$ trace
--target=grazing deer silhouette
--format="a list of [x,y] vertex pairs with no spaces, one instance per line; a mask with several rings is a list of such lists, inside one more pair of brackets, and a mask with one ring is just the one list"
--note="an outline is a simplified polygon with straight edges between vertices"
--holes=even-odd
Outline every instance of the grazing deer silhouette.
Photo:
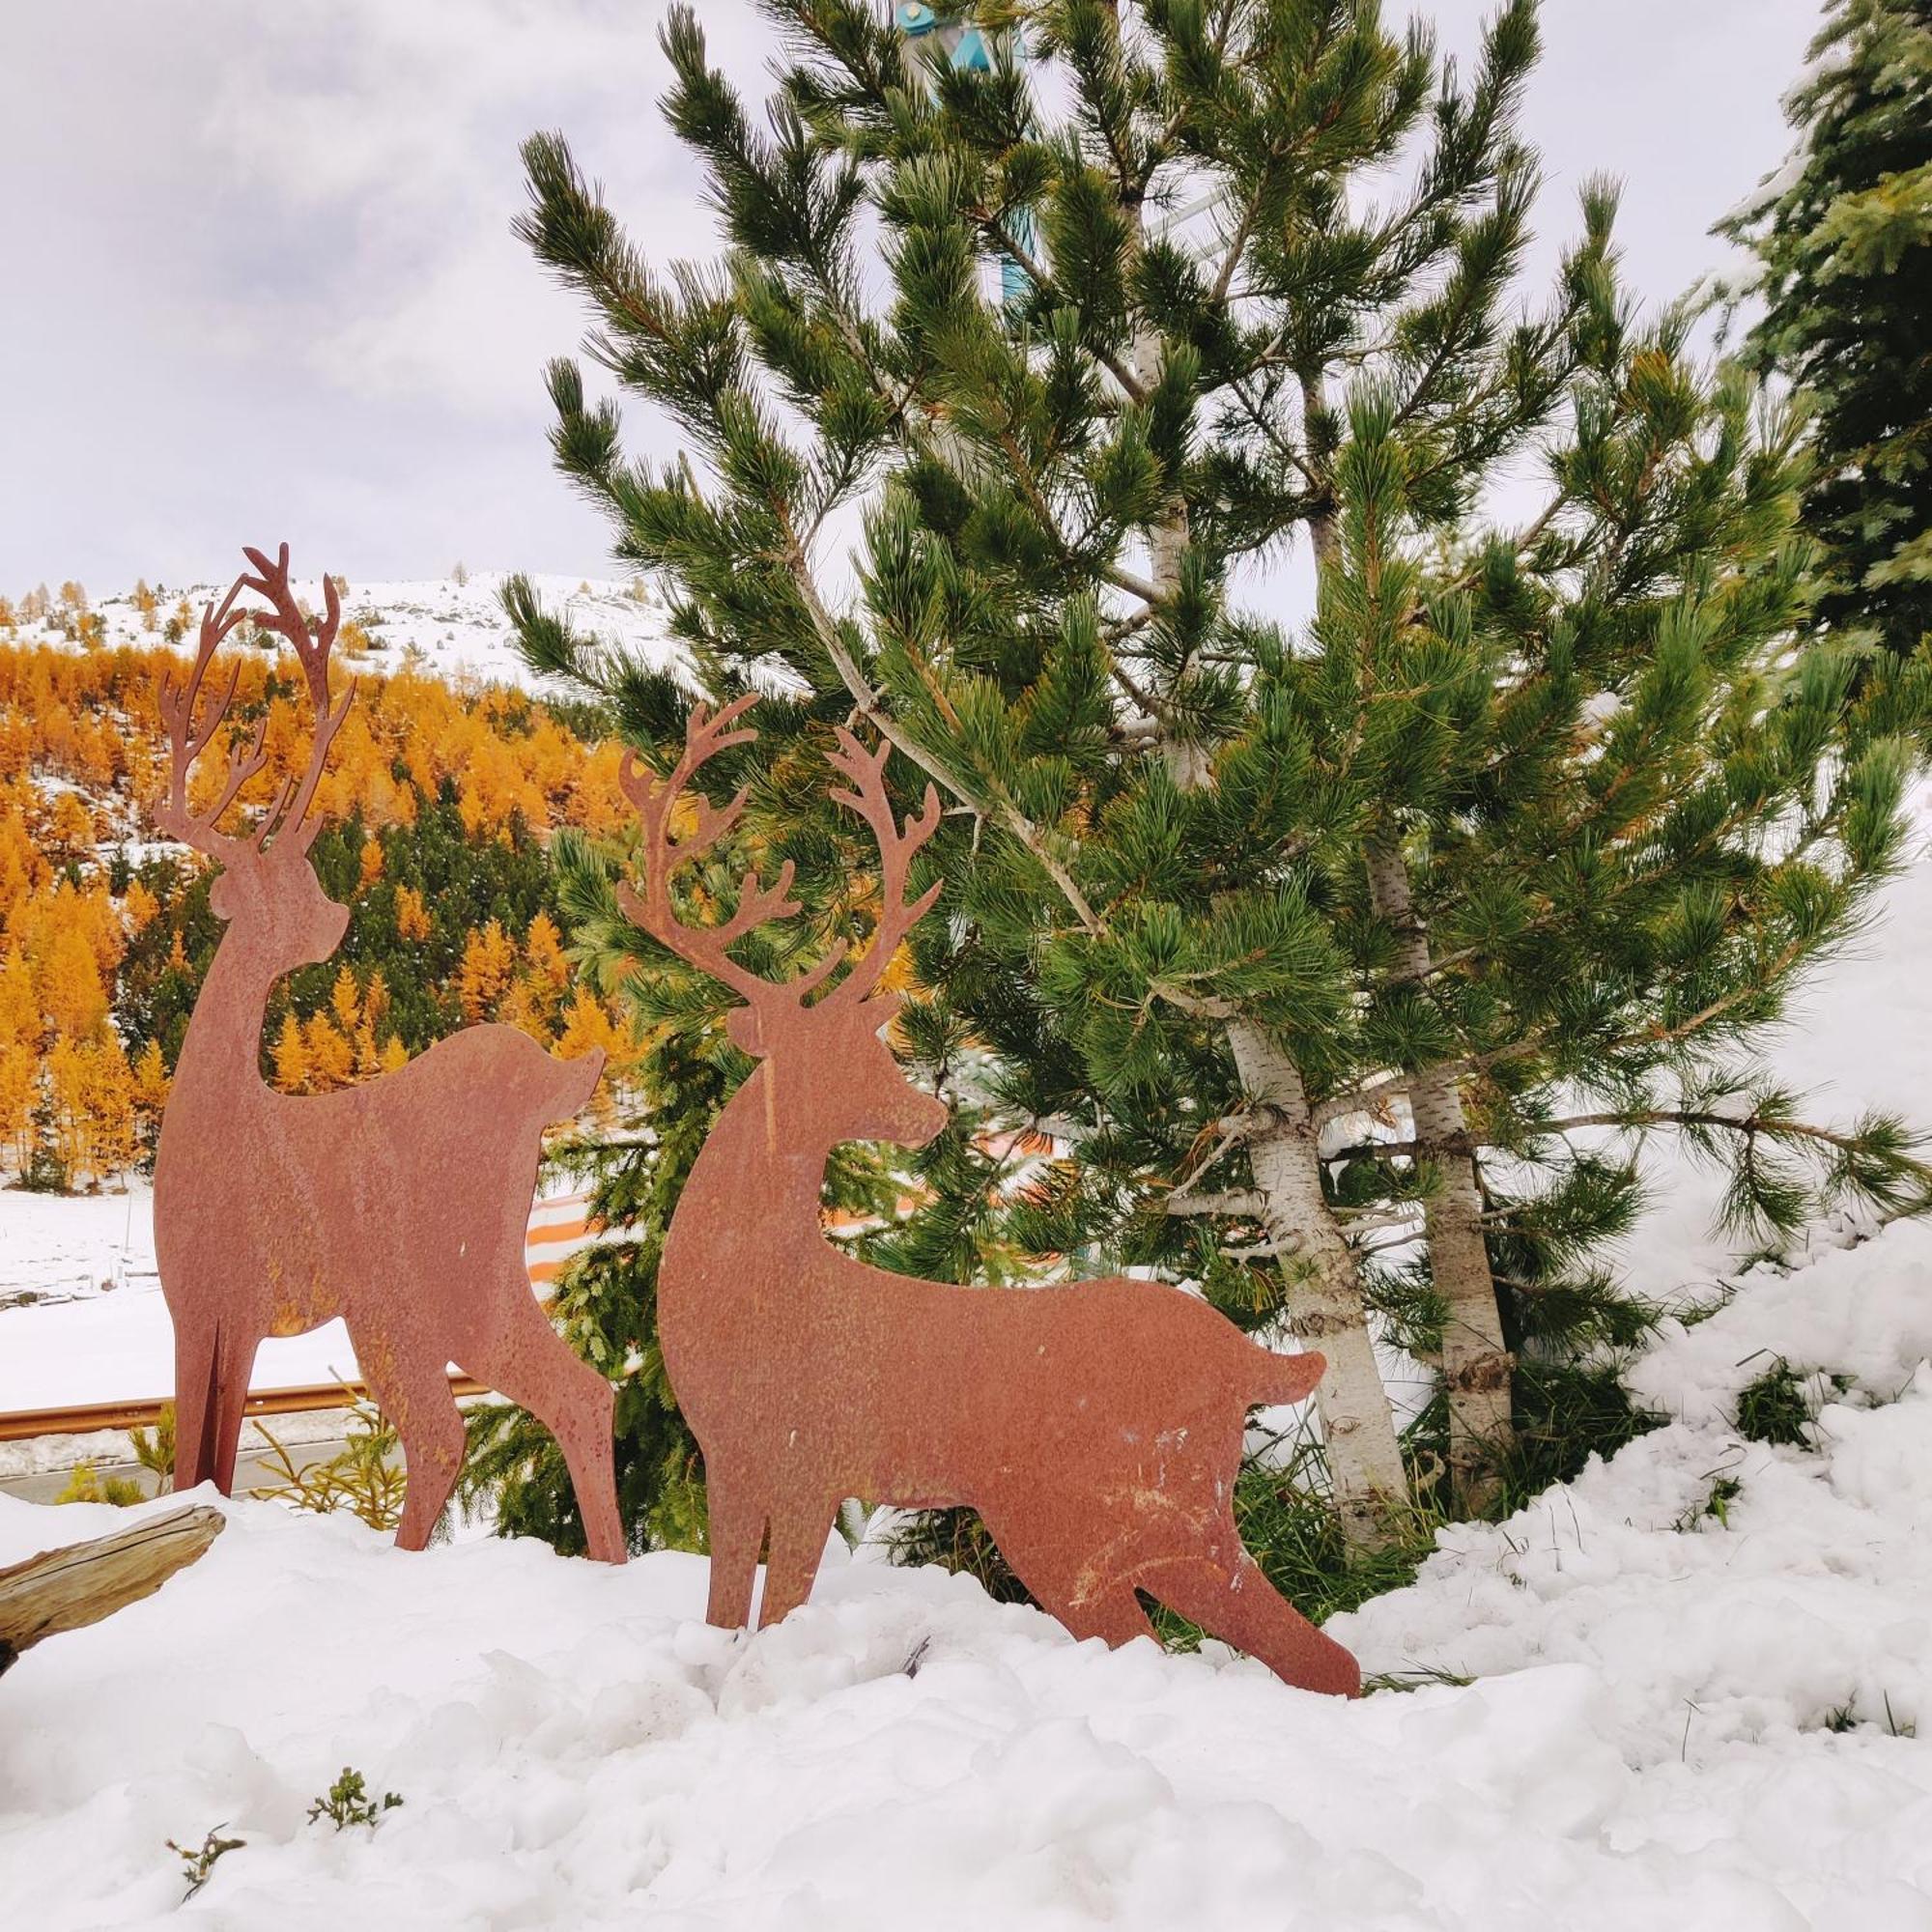
[[[209,903],[226,927],[188,1023],[164,1116],[156,1163],[155,1218],[159,1275],[176,1332],[177,1488],[211,1480],[229,1492],[254,1357],[264,1336],[299,1333],[343,1316],[367,1384],[400,1434],[410,1476],[397,1544],[423,1548],[460,1473],[466,1432],[445,1373],[449,1360],[537,1414],[563,1447],[592,1555],[618,1563],[626,1552],[614,1493],[611,1387],[560,1340],[534,1297],[523,1253],[544,1126],[572,1117],[595,1091],[602,1052],[559,1063],[513,1027],[469,1027],[382,1079],[321,1096],[285,1096],[263,1083],[258,1063],[266,999],[282,974],[328,958],[344,936],[349,912],[325,895],[307,858],[318,825],[308,814],[333,740],[354,699],[353,684],[331,709],[327,662],[341,615],[335,587],[325,579],[326,612],[312,633],[290,589],[286,545],[275,562],[248,548],[252,569],[203,613],[195,664],[182,683],[163,676],[158,699],[171,749],[170,791],[156,812],[158,826],[218,866]],[[189,808],[189,771],[221,727],[235,694],[239,666],[219,697],[204,706],[201,690],[216,647],[247,616],[282,637],[299,659],[316,719],[307,768],[298,784],[288,780],[251,836],[220,836],[213,827],[265,762],[266,713],[251,738],[230,743],[225,783],[207,810]],[[267,612],[236,608],[244,588],[268,599]]]
[[1204,1301],[1160,1284],[1115,1277],[1022,1290],[938,1285],[870,1267],[834,1248],[822,1233],[819,1197],[828,1153],[848,1139],[923,1146],[947,1123],[946,1106],[911,1086],[879,1034],[898,1003],[875,990],[893,952],[940,890],[905,900],[908,863],[940,823],[935,791],[901,831],[885,789],[886,746],[869,754],[843,729],[832,760],[852,787],[833,796],[864,817],[879,844],[881,910],[868,951],[813,1001],[841,962],[837,950],[791,982],[770,983],[731,959],[727,948],[764,922],[795,914],[788,862],[772,888],[748,875],[735,913],[716,927],[689,926],[674,914],[668,885],[674,867],[713,847],[742,812],[746,793],[722,808],[696,801],[695,824],[674,841],[671,813],[696,770],[720,752],[757,735],[734,725],[753,698],[691,715],[681,761],[661,782],[627,756],[620,780],[642,823],[642,893],[619,887],[626,913],[651,936],[743,997],[727,1020],[731,1039],[760,1063],[725,1107],[692,1168],[660,1261],[658,1305],[663,1354],[679,1403],[703,1451],[711,1524],[710,1622],[747,1624],[755,1568],[769,1529],[769,1562],[760,1621],[773,1623],[808,1597],[837,1507],[847,1495],[910,1506],[972,1505],[1032,1593],[1074,1634],[1119,1643],[1152,1631],[1135,1592],[1143,1589],[1302,1687],[1350,1695],[1360,1688],[1354,1658],[1307,1623],[1270,1585],[1242,1547],[1231,1506],[1248,1409],[1306,1398],[1325,1367],[1321,1354],[1278,1355],[1256,1346]]

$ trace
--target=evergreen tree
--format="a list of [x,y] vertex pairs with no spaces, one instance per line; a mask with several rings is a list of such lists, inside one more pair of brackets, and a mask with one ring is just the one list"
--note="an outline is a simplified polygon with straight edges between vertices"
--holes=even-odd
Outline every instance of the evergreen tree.
[[1721,230],[1751,246],[1760,259],[1763,310],[1747,348],[1759,365],[1787,373],[1812,407],[1819,464],[1804,503],[1804,523],[1824,547],[1825,583],[1814,617],[1849,639],[1908,654],[1919,649],[1932,626],[1932,10],[1921,0],[1834,0],[1809,49],[1805,73],[1784,99],[1800,142],[1786,164]]
[[[1370,0],[1056,0],[965,10],[993,35],[984,70],[906,45],[863,0],[768,0],[792,50],[762,131],[708,59],[691,12],[668,17],[669,120],[698,156],[729,242],[718,265],[653,270],[552,134],[528,142],[527,242],[594,309],[593,357],[675,424],[684,454],[667,467],[623,458],[615,406],[590,401],[575,363],[551,366],[558,466],[611,515],[618,556],[668,578],[671,625],[712,700],[761,687],[760,738],[718,782],[749,784],[753,856],[792,861],[803,918],[746,942],[778,974],[867,928],[867,858],[825,795],[823,751],[839,722],[882,734],[909,810],[930,779],[952,809],[921,863],[946,892],[914,939],[904,1054],[954,1104],[955,1127],[916,1159],[927,1205],[861,1243],[898,1269],[959,1281],[1138,1267],[1192,1282],[1244,1324],[1284,1326],[1329,1355],[1320,1400],[1330,1483],[1349,1545],[1373,1546],[1409,1490],[1374,1321],[1436,1372],[1444,1502],[1483,1507],[1510,1455],[1530,1348],[1628,1335],[1637,1316],[1586,1263],[1634,1203],[1634,1159],[1571,1138],[1677,1124],[1734,1157],[1739,1215],[1785,1223],[1814,1197],[1776,1150],[1828,1149],[1817,1181],[1903,1203],[1922,1178],[1892,1122],[1820,1140],[1782,1094],[1740,1092],[1736,1049],[1821,949],[1845,933],[1897,852],[1901,752],[1924,681],[1901,671],[1852,689],[1839,656],[1789,654],[1804,597],[1796,435],[1735,373],[1709,380],[1688,359],[1678,314],[1641,325],[1617,283],[1608,189],[1593,185],[1551,298],[1513,312],[1536,174],[1513,120],[1537,46],[1533,6],[1504,5],[1466,78],[1439,64],[1426,31],[1389,35]],[[594,692],[647,758],[674,753],[688,696],[577,636],[515,583],[507,599],[531,662]],[[601,912],[601,951],[645,961],[636,996],[659,1023],[709,1043],[725,1002]],[[1263,570],[1301,536],[1316,568],[1314,611],[1295,622]],[[1001,1131],[1050,1131],[1065,1152],[1017,1179]],[[1491,510],[1500,481],[1532,467],[1543,487],[1520,521]],[[858,519],[856,592],[837,598],[824,566]],[[658,1132],[684,1131],[697,1101],[669,1092]],[[1018,262],[1025,286],[997,300],[1001,264]],[[1054,82],[1033,86],[1014,29]]]

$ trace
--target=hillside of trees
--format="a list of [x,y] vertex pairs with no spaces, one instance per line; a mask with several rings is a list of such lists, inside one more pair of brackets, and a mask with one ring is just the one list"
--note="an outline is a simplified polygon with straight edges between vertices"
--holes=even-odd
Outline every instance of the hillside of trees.
[[[471,694],[407,670],[391,677],[363,675],[317,803],[326,825],[312,855],[324,888],[353,910],[349,931],[335,959],[289,977],[273,993],[264,1032],[264,1073],[287,1092],[324,1092],[393,1067],[464,1024],[499,1019],[566,1053],[620,1044],[613,1009],[572,978],[543,842],[548,826],[606,833],[629,823],[615,779],[617,753],[528,696],[497,688]],[[94,1187],[149,1158],[187,1018],[222,928],[208,905],[210,875],[192,853],[147,838],[151,806],[166,782],[166,751],[153,698],[157,675],[174,660],[157,636],[155,648],[84,648],[85,596],[71,601],[80,651],[24,639],[0,607],[0,1177],[54,1190]],[[243,650],[231,728],[249,731],[266,711],[269,762],[242,802],[263,806],[306,754],[308,723],[294,668],[265,650]]]

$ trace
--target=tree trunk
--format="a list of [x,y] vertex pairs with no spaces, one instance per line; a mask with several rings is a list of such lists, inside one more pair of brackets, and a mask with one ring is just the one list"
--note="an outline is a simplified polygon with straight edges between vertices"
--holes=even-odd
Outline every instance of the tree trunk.
[[[1264,1204],[1262,1219],[1270,1239],[1280,1245],[1291,1330],[1324,1354],[1329,1364],[1316,1394],[1333,1499],[1347,1549],[1353,1555],[1375,1549],[1387,1541],[1390,1512],[1407,1500],[1406,1475],[1369,1326],[1356,1262],[1322,1193],[1318,1140],[1299,1071],[1276,1039],[1251,1020],[1234,1016],[1225,1025],[1231,1050],[1248,1097],[1272,1110],[1274,1124],[1246,1143],[1251,1174]],[[1189,526],[1185,501],[1177,495],[1149,537],[1151,579],[1166,596],[1177,591]],[[1163,741],[1163,756],[1181,790],[1202,788],[1211,781],[1211,760],[1206,748]],[[1135,380],[1151,387],[1159,378],[1163,350],[1157,334],[1142,329],[1132,341],[1130,363]]]
[[[1495,1494],[1498,1460],[1514,1440],[1511,1402],[1513,1360],[1502,1335],[1501,1319],[1483,1231],[1482,1200],[1473,1152],[1465,1147],[1466,1124],[1456,1077],[1440,1069],[1424,1068],[1408,1076],[1409,1100],[1417,1141],[1442,1143],[1453,1151],[1436,1155],[1441,1184],[1424,1208],[1433,1284],[1442,1308],[1441,1370],[1448,1410],[1449,1471],[1454,1501],[1467,1514],[1481,1513]],[[1372,906],[1394,930],[1398,967],[1420,985],[1432,965],[1428,937],[1414,910],[1406,862],[1393,837],[1373,841],[1367,857]]]
[[1277,1042],[1253,1022],[1236,1018],[1228,1022],[1228,1039],[1248,1095],[1273,1111],[1274,1124],[1246,1143],[1253,1179],[1266,1203],[1262,1219],[1270,1238],[1294,1251],[1283,1254],[1290,1328],[1327,1357],[1328,1370],[1315,1391],[1323,1433],[1333,1496],[1348,1549],[1358,1554],[1386,1541],[1388,1511],[1406,1501],[1406,1478],[1384,1384],[1376,1359],[1355,1261],[1322,1194],[1317,1135],[1298,1070]]

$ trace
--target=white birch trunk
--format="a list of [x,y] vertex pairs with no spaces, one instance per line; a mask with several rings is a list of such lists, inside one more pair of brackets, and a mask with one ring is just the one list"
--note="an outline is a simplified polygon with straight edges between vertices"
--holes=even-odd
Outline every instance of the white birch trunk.
[[[1407,1087],[1416,1139],[1445,1147],[1435,1157],[1442,1182],[1424,1209],[1432,1280],[1443,1310],[1441,1371],[1448,1409],[1449,1467],[1453,1494],[1463,1510],[1480,1513],[1494,1493],[1498,1459],[1514,1440],[1511,1399],[1513,1359],[1506,1347],[1483,1230],[1483,1205],[1473,1153],[1465,1148],[1466,1123],[1456,1077],[1440,1069],[1422,1069],[1409,1077]],[[1432,966],[1428,937],[1414,910],[1406,862],[1392,838],[1374,844],[1368,856],[1371,898],[1377,913],[1392,926],[1400,969],[1420,983]]]

